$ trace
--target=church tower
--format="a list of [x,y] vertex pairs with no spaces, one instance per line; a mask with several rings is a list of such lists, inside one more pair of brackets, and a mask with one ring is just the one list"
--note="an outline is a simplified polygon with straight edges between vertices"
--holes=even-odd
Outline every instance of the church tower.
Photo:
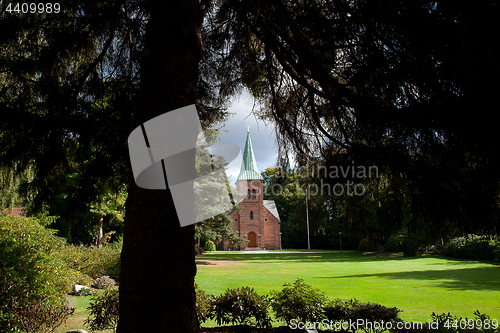
[[[264,180],[258,171],[250,136],[249,127],[247,127],[247,135],[240,172],[236,182],[236,188],[238,192],[244,195],[246,194],[246,198],[239,204],[240,208],[240,212],[234,211],[230,214],[233,220],[233,230],[236,230],[240,236],[249,241],[241,244],[241,249],[250,248],[273,249],[280,248],[280,225],[279,216],[274,201],[268,200],[264,200],[263,185]],[[227,244],[224,244],[225,249]]]

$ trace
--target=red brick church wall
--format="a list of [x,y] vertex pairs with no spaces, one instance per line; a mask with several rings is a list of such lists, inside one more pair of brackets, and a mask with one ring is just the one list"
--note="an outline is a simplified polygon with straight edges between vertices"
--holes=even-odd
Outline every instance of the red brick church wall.
[[[240,212],[234,211],[229,214],[233,221],[233,230],[238,231],[240,236],[247,239],[250,232],[255,232],[257,247],[269,249],[276,249],[280,248],[279,239],[280,226],[277,218],[268,211],[263,205],[263,180],[239,180],[237,183],[237,189],[242,192],[246,192],[247,189],[243,186],[245,181],[250,193],[250,198],[246,199],[239,204],[240,208]],[[229,248],[229,242],[224,240],[223,245],[224,249]],[[243,242],[240,246],[241,249],[248,247],[249,243]],[[256,197],[252,198],[252,190],[256,189]],[[253,220],[251,219],[250,212],[253,211]]]
[[264,224],[266,238],[265,241],[265,248],[272,249],[280,249],[280,237],[279,235],[280,231],[280,227],[279,220],[272,214],[266,209],[264,209],[265,213],[264,215],[265,219]]

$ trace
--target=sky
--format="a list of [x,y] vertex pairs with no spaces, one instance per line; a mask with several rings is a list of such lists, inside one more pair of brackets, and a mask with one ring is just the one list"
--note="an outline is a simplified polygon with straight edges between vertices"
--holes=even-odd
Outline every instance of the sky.
[[[252,109],[252,98],[247,94],[242,94],[242,96],[234,101],[228,111],[235,114],[229,120],[222,129],[228,132],[221,132],[221,142],[227,142],[237,144],[240,148],[242,155],[244,149],[247,133],[247,126],[250,126],[250,135],[259,173],[263,171],[269,166],[275,166],[277,157],[277,147],[275,140],[274,126],[257,120],[251,113]],[[230,177],[230,181],[233,185],[239,174],[241,163],[231,163],[226,173]]]

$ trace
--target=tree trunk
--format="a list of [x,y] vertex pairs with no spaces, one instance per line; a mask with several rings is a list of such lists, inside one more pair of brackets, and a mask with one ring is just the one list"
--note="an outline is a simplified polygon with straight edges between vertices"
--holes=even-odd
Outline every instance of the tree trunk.
[[[122,268],[120,286],[120,318],[117,329],[118,333],[158,332],[187,333],[199,331],[195,305],[194,277],[196,273],[196,267],[194,259],[194,226],[180,227],[170,190],[147,190],[137,187],[132,179],[130,186],[126,209],[124,243],[122,255]],[[198,63],[201,57],[201,41],[200,34],[202,20],[198,0],[176,0],[174,1],[149,1],[147,5],[150,12],[150,17],[146,30],[146,43],[141,66],[141,88],[138,115],[133,128],[154,117],[181,107],[194,104],[198,70]],[[191,160],[194,169],[194,153]],[[193,137],[193,148],[197,140]]]
[[101,212],[101,214],[99,214],[98,234],[97,243],[97,247],[100,248],[102,247],[103,239],[103,222],[104,216]]

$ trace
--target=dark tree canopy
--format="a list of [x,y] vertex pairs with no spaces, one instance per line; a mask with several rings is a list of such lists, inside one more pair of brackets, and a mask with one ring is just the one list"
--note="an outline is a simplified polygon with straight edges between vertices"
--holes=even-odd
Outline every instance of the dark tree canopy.
[[308,159],[320,157],[327,166],[350,163],[353,159],[359,165],[375,165],[397,177],[404,176],[412,189],[414,214],[424,214],[431,221],[452,220],[470,230],[471,225],[490,231],[497,222],[499,178],[494,114],[491,110],[498,86],[493,78],[498,76],[494,47],[495,18],[499,10],[498,1],[485,1],[472,3],[431,1],[280,1],[250,1],[228,0],[211,13],[207,21],[210,28],[206,46],[228,68],[239,68],[240,77],[234,78],[221,69],[220,80],[248,86],[261,105],[257,114],[276,123],[281,160],[292,154],[301,163],[305,164]]
[[[31,166],[34,181],[25,184],[24,193],[33,198],[32,211],[39,212],[49,207],[50,213],[61,217],[57,226],[65,237],[72,238],[68,229],[80,224],[82,228],[88,227],[85,216],[91,204],[110,191],[118,192],[129,180],[130,174],[127,138],[141,114],[138,110],[138,100],[140,77],[140,64],[145,42],[145,28],[150,16],[144,2],[118,0],[109,2],[87,1],[65,1],[59,14],[23,14],[7,12],[7,2],[1,4],[0,39],[0,77],[1,81],[0,110],[2,117],[0,125],[0,163],[22,172]],[[201,74],[197,96],[202,125],[207,129],[215,122],[225,120],[224,108],[228,98],[222,99],[205,83]],[[212,130],[206,134],[213,139],[218,133]],[[78,227],[73,236],[82,234]]]

